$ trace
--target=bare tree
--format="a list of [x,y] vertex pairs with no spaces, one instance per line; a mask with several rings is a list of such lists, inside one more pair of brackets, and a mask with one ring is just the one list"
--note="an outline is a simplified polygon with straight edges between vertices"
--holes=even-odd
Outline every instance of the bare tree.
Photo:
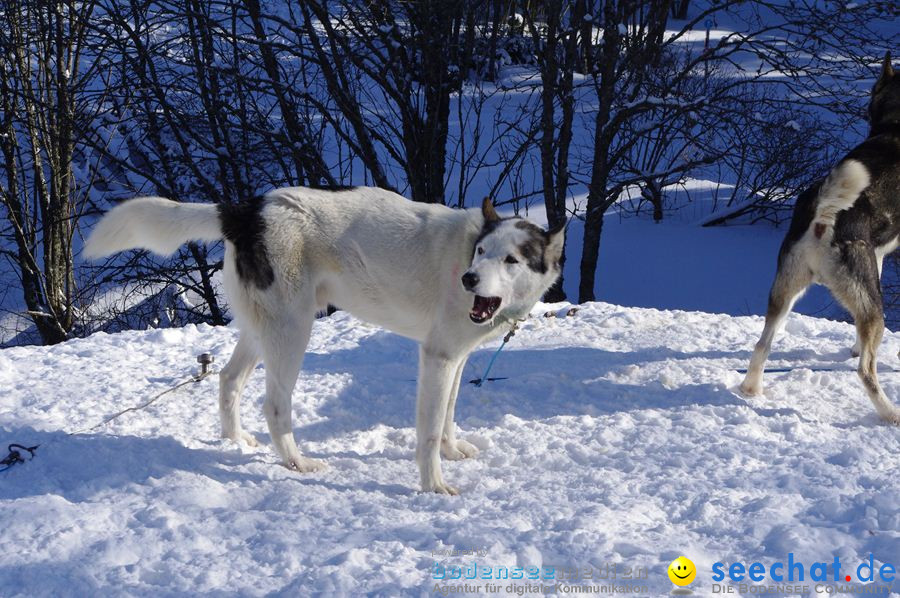
[[[362,182],[409,193],[414,200],[464,207],[472,189],[485,188],[496,201],[520,211],[541,202],[551,227],[566,222],[567,202],[587,187],[583,239],[578,300],[593,300],[604,215],[612,206],[642,210],[648,205],[658,221],[687,195],[669,192],[694,175],[721,181],[707,225],[739,218],[781,222],[797,189],[818,176],[847,143],[845,131],[865,128],[862,117],[870,58],[891,42],[878,26],[894,13],[890,3],[794,3],[728,0],[702,5],[680,0],[453,0],[449,1],[259,0],[105,0],[46,2],[24,0],[0,7],[0,254],[23,289],[22,303],[45,343],[98,327],[90,320],[108,318],[110,327],[227,320],[227,309],[217,292],[222,246],[189,244],[171,259],[161,260],[138,251],[97,266],[76,263],[79,228],[116,201],[138,194],[159,194],[183,201],[235,202],[282,185],[330,186]],[[90,299],[117,284],[123,294],[102,316]],[[745,28],[709,38],[717,17],[726,14]],[[546,299],[564,299],[562,279]]]
[[[259,3],[252,0],[209,3],[192,0],[112,2],[104,0],[100,17],[93,24],[97,33],[111,46],[117,59],[110,84],[117,91],[106,105],[115,128],[97,126],[86,141],[96,148],[106,147],[105,160],[115,165],[123,195],[154,193],[182,201],[238,202],[273,187],[290,185],[331,186],[338,184],[323,156],[324,128],[317,106],[309,101],[312,76],[307,63],[294,61],[286,67],[281,59],[281,47],[267,34]],[[104,267],[105,276],[131,288],[139,281],[148,296],[180,313],[179,321],[226,322],[226,316],[214,277],[221,268],[221,248],[190,243],[170,260],[163,261],[141,252],[137,261],[114,256]],[[105,140],[111,135],[121,137],[121,143],[110,145]],[[181,300],[189,295],[198,297],[198,301]],[[125,260],[129,269],[114,267]]]
[[[470,2],[463,0],[443,1],[431,0],[403,3],[381,0],[362,4],[346,1],[333,4],[317,1],[302,3],[304,30],[336,105],[355,134],[343,133],[361,148],[366,165],[379,185],[389,184],[383,174],[382,160],[376,158],[375,141],[402,167],[413,200],[431,203],[445,203],[448,125],[451,93],[459,90],[462,58],[460,32],[464,23],[471,20]],[[296,31],[296,26],[281,19],[281,26]]]
[[[567,218],[566,207],[570,178],[569,167],[575,105],[574,74],[584,53],[579,51],[579,31],[584,22],[590,23],[590,19],[586,12],[587,2],[583,0],[550,0],[541,7],[545,21],[541,25],[536,22],[540,15],[533,12],[526,12],[527,25],[536,49],[542,84],[541,95],[540,148],[543,195],[549,225],[551,229],[564,225]],[[566,297],[563,287],[564,281],[562,274],[545,296],[546,301],[563,301]],[[582,43],[589,46],[590,35],[586,39],[582,33]],[[561,266],[565,264],[565,250],[560,259]]]
[[[854,114],[860,114],[859,92],[851,90],[864,68],[866,49],[885,41],[871,24],[885,22],[889,8],[876,5],[813,5],[806,3],[731,2],[715,3],[697,11],[676,30],[666,30],[672,2],[623,2],[596,0],[588,11],[603,34],[593,54],[592,77],[596,106],[578,300],[593,300],[603,216],[629,185],[637,185],[652,203],[661,203],[659,190],[697,167],[714,162],[738,190],[731,203],[755,197],[757,206],[777,206],[801,188],[803,178],[817,179],[826,160],[826,148],[847,145],[842,138]],[[699,49],[685,39],[691,31],[738,6],[747,29],[724,35]],[[748,73],[741,64],[752,57],[759,67]],[[833,117],[829,126],[824,126],[823,112]],[[725,67],[731,70],[725,77],[716,75]]]
[[44,343],[57,343],[67,339],[77,320],[77,290],[73,256],[73,241],[91,183],[90,171],[77,178],[75,174],[75,138],[90,122],[95,98],[88,100],[102,49],[88,44],[88,23],[96,6],[95,2],[23,2],[8,3],[0,11],[0,150],[4,158],[0,170],[0,204],[16,250],[7,254],[21,282],[25,306]]

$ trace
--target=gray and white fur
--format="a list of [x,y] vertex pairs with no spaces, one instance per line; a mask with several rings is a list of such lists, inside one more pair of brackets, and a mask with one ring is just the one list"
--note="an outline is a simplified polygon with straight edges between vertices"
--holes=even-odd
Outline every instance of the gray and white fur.
[[375,188],[353,188],[337,191],[286,187],[252,201],[229,206],[185,204],[154,197],[130,200],[114,208],[97,224],[84,249],[85,257],[97,257],[132,248],[144,248],[166,256],[188,240],[209,241],[225,238],[224,288],[241,334],[232,356],[220,375],[220,413],[223,437],[255,446],[257,440],[241,426],[239,404],[241,392],[254,367],[262,360],[266,371],[265,415],[273,445],[287,467],[300,472],[318,471],[324,463],[302,455],[295,443],[291,420],[293,391],[317,312],[330,304],[420,343],[416,414],[417,456],[422,490],[456,495],[457,491],[443,479],[440,457],[454,460],[474,457],[477,447],[457,437],[454,410],[463,368],[470,352],[480,344],[507,331],[509,322],[524,317],[558,277],[564,230],[547,232],[520,218],[501,219],[487,198],[480,210],[454,210],[444,206],[411,202],[389,191]]
[[857,340],[851,354],[859,357],[858,373],[868,396],[883,420],[900,425],[900,410],[886,396],[877,379],[877,351],[883,336],[884,322],[880,278],[884,256],[896,249],[900,240],[900,76],[894,73],[889,52],[883,62],[881,75],[873,88],[869,108],[870,132],[868,138],[845,156],[824,180],[815,183],[798,197],[789,230],[779,252],[777,274],[770,293],[764,330],[753,352],[748,371],[740,389],[746,395],[761,395],[763,369],[775,334],[796,301],[812,282],[825,285],[855,319]]

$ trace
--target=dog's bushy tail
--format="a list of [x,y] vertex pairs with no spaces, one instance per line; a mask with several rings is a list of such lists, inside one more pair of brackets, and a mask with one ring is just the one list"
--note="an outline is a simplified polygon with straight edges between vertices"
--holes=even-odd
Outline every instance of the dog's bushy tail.
[[181,203],[158,197],[145,197],[127,201],[115,207],[96,224],[85,245],[82,255],[87,258],[98,258],[128,249],[143,248],[164,256],[174,253],[177,248],[188,241],[213,241],[221,239],[223,235],[216,205]]
[[838,164],[831,172],[821,186],[818,194],[814,222],[816,226],[832,227],[839,212],[851,208],[862,192],[870,183],[870,175],[865,166],[857,160],[847,159]]

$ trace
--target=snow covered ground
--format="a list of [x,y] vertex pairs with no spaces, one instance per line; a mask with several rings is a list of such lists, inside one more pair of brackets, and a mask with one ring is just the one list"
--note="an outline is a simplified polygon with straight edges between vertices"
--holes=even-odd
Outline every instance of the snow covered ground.
[[[340,314],[318,321],[295,394],[294,427],[302,448],[331,466],[325,473],[298,475],[279,466],[270,448],[246,449],[218,438],[215,377],[188,386],[137,413],[129,413],[92,433],[69,436],[188,377],[198,353],[209,350],[221,366],[236,341],[236,329],[202,326],[93,336],[50,347],[17,347],[0,351],[0,442],[41,443],[36,459],[0,475],[0,596],[349,595],[434,595],[434,564],[471,566],[608,567],[646,569],[646,595],[664,595],[673,590],[664,570],[681,553],[697,563],[694,595],[710,595],[712,563],[799,560],[858,564],[873,554],[875,564],[900,561],[900,429],[880,423],[862,390],[849,354],[854,332],[849,325],[794,314],[776,343],[770,367],[796,367],[792,372],[766,374],[767,397],[748,401],[733,394],[762,325],[762,318],[620,307],[596,302],[571,317],[543,318],[544,310],[564,311],[565,306],[540,306],[499,358],[492,375],[508,379],[462,389],[457,412],[463,436],[482,450],[475,460],[445,463],[445,477],[463,492],[458,498],[418,493],[414,451],[415,344]],[[882,347],[882,382],[889,397],[900,398],[899,334],[888,333]],[[261,408],[263,370],[252,376],[243,407],[245,426],[267,443]],[[465,379],[481,375],[495,344],[473,354]],[[479,549],[478,555],[447,557],[445,551]]]

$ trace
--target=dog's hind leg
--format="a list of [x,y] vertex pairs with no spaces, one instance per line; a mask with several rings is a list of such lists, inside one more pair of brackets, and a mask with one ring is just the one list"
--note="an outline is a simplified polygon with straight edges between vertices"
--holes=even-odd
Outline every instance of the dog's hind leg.
[[301,368],[315,315],[313,309],[315,305],[311,298],[307,304],[310,308],[309,313],[297,315],[284,315],[266,323],[261,332],[260,341],[266,373],[266,396],[263,408],[274,447],[283,460],[283,464],[290,469],[302,472],[318,471],[326,467],[323,462],[301,456],[293,436],[292,423],[292,393]]
[[[856,340],[854,345],[851,349],[851,355],[855,358],[860,356],[861,352],[861,338],[859,333],[857,332]],[[879,286],[880,289],[880,281],[883,268],[883,254],[876,252],[875,256],[876,260]]]
[[740,390],[744,395],[753,396],[762,394],[762,376],[765,362],[770,352],[774,336],[795,303],[812,281],[812,272],[799,258],[789,253],[781,262],[770,292],[764,330],[754,349],[745,379],[740,386]]
[[900,409],[893,405],[882,390],[877,378],[877,352],[883,336],[884,326],[882,299],[878,269],[877,256],[868,243],[857,241],[840,244],[840,258],[835,267],[837,271],[829,279],[829,287],[838,299],[853,314],[860,346],[860,358],[858,368],[858,374],[868,395],[880,417],[894,424],[900,424]]
[[857,330],[861,340],[861,351],[858,372],[868,395],[880,417],[885,420],[894,424],[900,424],[900,410],[890,402],[883,391],[877,379],[877,350],[882,339],[884,328],[883,316],[879,310],[879,314],[868,314],[862,319],[857,320]]
[[258,443],[252,435],[243,430],[241,423],[239,406],[242,392],[247,381],[253,370],[260,361],[260,354],[252,338],[245,332],[240,336],[231,358],[219,374],[219,407],[222,432],[222,437],[239,442],[243,441],[250,446],[256,446]]
[[453,386],[450,391],[448,403],[444,421],[443,432],[441,442],[441,455],[450,460],[459,460],[474,457],[478,452],[478,448],[466,441],[456,437],[456,426],[454,416],[456,403],[462,375],[467,359],[463,358],[456,370]]

